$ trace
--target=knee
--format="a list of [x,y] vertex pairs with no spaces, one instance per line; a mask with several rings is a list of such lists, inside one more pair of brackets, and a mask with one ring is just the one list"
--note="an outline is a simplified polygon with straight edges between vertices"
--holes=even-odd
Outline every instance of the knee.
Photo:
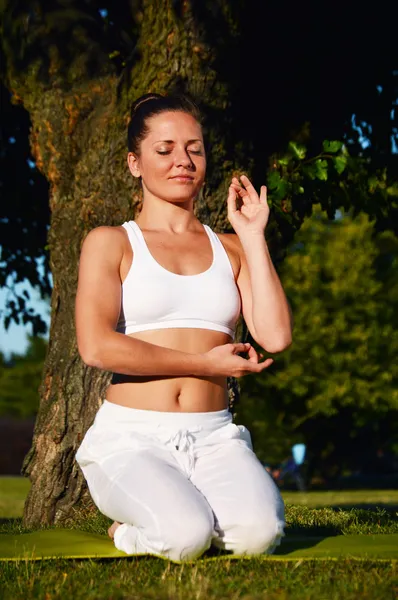
[[165,543],[162,554],[173,560],[192,560],[198,557],[210,547],[214,531],[214,524],[212,520],[204,515],[196,515],[195,517],[188,520],[183,519],[179,521],[178,525],[166,534],[164,541]]
[[274,515],[266,515],[259,518],[246,520],[234,526],[230,533],[232,542],[231,549],[234,554],[247,554],[252,555],[266,553],[272,553],[280,543],[281,539],[284,535],[284,529],[285,521],[276,514]]

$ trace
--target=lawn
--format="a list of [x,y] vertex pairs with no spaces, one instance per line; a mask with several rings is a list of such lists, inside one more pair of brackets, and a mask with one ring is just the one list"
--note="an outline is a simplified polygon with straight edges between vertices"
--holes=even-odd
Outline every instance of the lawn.
[[[268,561],[261,558],[238,560],[225,556],[216,560],[203,559],[189,564],[175,564],[153,557],[133,557],[122,559],[51,560],[32,562],[25,560],[0,563],[2,600],[40,598],[50,600],[74,598],[78,599],[181,600],[209,600],[312,599],[317,600],[364,599],[389,600],[397,597],[398,583],[395,561],[321,560],[298,560],[294,562]],[[283,494],[286,504],[287,536],[305,535],[318,536],[358,533],[363,534],[398,533],[397,509],[398,505],[398,490],[355,491],[345,492],[287,492]],[[0,479],[0,532],[25,532],[20,518],[29,483],[23,478],[4,478]],[[98,513],[92,514],[76,513],[73,525],[76,529],[105,534],[110,520]]]
[[16,518],[22,516],[24,503],[25,499],[30,487],[30,481],[26,478],[18,477],[0,476],[0,519],[9,518],[7,519]]

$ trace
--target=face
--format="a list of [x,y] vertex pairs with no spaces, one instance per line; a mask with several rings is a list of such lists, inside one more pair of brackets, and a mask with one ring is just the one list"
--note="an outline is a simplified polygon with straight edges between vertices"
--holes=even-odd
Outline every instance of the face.
[[205,175],[206,161],[201,125],[189,114],[182,112],[164,112],[150,118],[147,122],[149,132],[146,138],[141,142],[139,157],[133,153],[128,153],[128,163],[133,176],[142,178],[144,194],[149,194],[170,202],[186,202],[196,197],[202,187]]

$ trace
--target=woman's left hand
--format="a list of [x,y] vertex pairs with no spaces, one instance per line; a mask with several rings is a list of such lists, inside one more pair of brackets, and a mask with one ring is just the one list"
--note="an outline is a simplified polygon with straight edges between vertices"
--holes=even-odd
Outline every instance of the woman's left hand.
[[[232,226],[239,237],[252,234],[263,234],[268,221],[270,211],[267,201],[267,190],[266,186],[261,186],[260,193],[260,197],[248,178],[244,175],[240,176],[241,184],[236,177],[233,178],[229,188],[228,201],[228,218]],[[240,197],[242,204],[241,208],[237,208],[237,198]]]

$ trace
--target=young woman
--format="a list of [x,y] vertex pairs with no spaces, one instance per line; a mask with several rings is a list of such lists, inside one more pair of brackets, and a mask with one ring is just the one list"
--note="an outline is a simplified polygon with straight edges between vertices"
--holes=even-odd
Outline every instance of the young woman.
[[268,352],[280,352],[291,343],[291,324],[288,304],[263,237],[269,214],[265,186],[259,196],[247,177],[232,178],[228,196],[228,217],[236,234],[216,234],[194,216],[194,204],[205,179],[206,158],[198,108],[187,98],[147,94],[133,104],[128,134],[128,165],[133,176],[142,179],[143,207],[137,218],[118,227],[97,227],[86,236],[81,253],[76,309],[78,349],[85,364],[115,373],[103,402],[76,455],[93,499],[101,512],[115,521],[108,531],[118,549],[130,554],[151,553],[177,560],[198,558],[212,543],[240,555],[271,552],[283,536],[284,508],[278,489],[253,452],[247,428],[233,424],[227,405],[226,377],[262,372],[273,360],[261,361],[251,344],[234,343],[234,329],[241,310],[253,339]]

